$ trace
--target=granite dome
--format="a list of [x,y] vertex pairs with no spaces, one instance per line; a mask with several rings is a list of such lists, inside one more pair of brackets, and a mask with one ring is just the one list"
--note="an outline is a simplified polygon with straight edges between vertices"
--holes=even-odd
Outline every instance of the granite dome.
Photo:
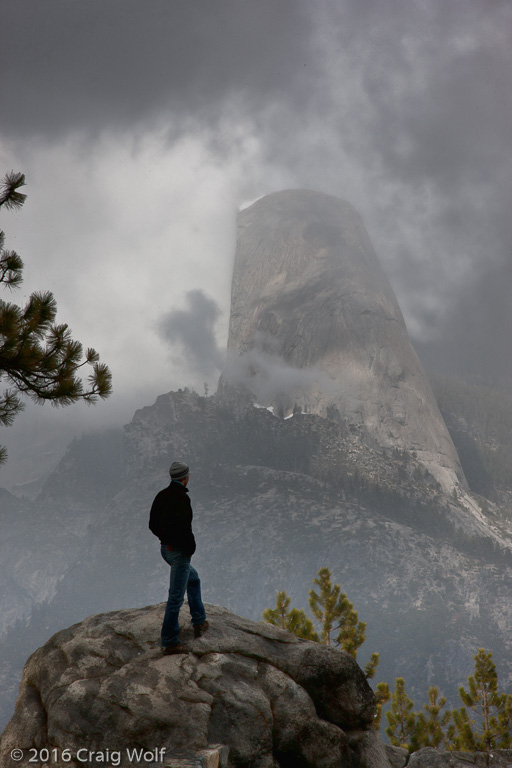
[[411,344],[399,304],[379,262],[359,214],[349,203],[326,194],[305,190],[287,190],[267,195],[239,213],[236,256],[233,275],[227,364],[222,381],[243,382],[263,405],[274,406],[275,412],[285,417],[295,408],[325,416],[336,411],[354,427],[363,430],[369,440],[382,447],[413,451],[446,488],[464,480],[455,448],[441,416],[427,378]]

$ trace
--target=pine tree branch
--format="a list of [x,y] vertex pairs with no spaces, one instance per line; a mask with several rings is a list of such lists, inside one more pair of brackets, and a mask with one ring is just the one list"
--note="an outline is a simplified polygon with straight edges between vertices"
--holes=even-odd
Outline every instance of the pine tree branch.
[[5,206],[5,210],[14,210],[22,207],[26,199],[26,195],[17,191],[20,187],[25,185],[25,174],[12,171],[5,175],[3,182],[0,185],[0,207]]

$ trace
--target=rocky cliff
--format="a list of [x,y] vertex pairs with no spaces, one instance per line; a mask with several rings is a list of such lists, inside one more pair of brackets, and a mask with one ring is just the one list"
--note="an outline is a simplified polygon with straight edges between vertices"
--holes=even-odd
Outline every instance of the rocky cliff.
[[275,412],[287,417],[297,406],[308,412],[325,415],[334,408],[366,432],[368,439],[383,447],[415,452],[422,463],[449,489],[464,480],[457,455],[424,372],[413,349],[394,293],[379,263],[360,216],[348,203],[331,196],[306,190],[289,190],[268,195],[239,213],[237,243],[232,288],[227,367],[223,377],[224,381],[243,382],[265,406],[274,406]]
[[[141,750],[160,759],[182,751],[201,750],[214,742],[229,745],[229,766],[244,768],[275,768],[293,766],[312,768],[388,768],[389,762],[372,726],[375,709],[374,695],[357,663],[345,652],[305,641],[266,624],[251,622],[217,606],[206,606],[211,628],[202,638],[194,641],[191,627],[182,633],[187,652],[169,658],[161,655],[158,638],[165,604],[135,610],[121,611],[92,617],[53,636],[26,664],[14,715],[2,737],[0,751],[3,766],[10,764],[11,750],[22,750],[25,765],[31,756],[46,748],[75,768],[95,761],[119,753],[125,766],[137,764],[127,756]],[[181,619],[184,626],[187,618],[183,610]]]

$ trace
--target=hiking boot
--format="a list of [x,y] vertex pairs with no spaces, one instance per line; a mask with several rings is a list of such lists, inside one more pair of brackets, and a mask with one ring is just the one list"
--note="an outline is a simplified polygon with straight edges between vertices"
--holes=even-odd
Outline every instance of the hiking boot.
[[163,655],[172,655],[181,653],[185,653],[186,651],[185,647],[181,643],[177,643],[169,646],[162,646],[161,650]]
[[194,629],[194,638],[196,639],[202,636],[206,631],[209,627],[209,623],[206,619],[205,621],[198,625],[195,625],[193,629]]

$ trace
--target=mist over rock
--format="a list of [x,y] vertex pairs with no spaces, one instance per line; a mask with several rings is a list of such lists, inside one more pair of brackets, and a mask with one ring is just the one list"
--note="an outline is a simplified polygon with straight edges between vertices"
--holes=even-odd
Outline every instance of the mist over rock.
[[158,640],[165,603],[140,609],[121,611],[91,617],[53,636],[46,644],[32,655],[25,667],[16,711],[2,737],[0,753],[8,762],[11,749],[68,749],[75,758],[66,763],[74,767],[83,764],[79,750],[96,753],[141,747],[149,751],[166,747],[167,752],[200,750],[214,743],[229,745],[229,765],[247,768],[274,768],[297,765],[326,768],[389,768],[389,762],[372,726],[376,700],[361,669],[346,652],[299,639],[275,627],[241,618],[220,606],[206,606],[211,629],[196,641],[184,610],[181,617],[186,653],[166,658],[161,653]]
[[274,406],[275,412],[287,417],[296,408],[324,416],[336,409],[379,446],[417,452],[418,457],[446,488],[464,478],[455,448],[441,416],[427,378],[409,340],[403,317],[392,289],[380,265],[359,214],[346,202],[326,194],[305,190],[287,190],[267,195],[239,213],[237,246],[233,276],[227,364],[222,381],[245,384],[264,406]]
[[[256,333],[253,348],[231,357],[231,383],[246,386],[229,386],[225,377],[216,395],[202,396],[186,388],[160,395],[153,404],[138,409],[122,435],[111,433],[75,440],[35,501],[0,494],[0,586],[1,600],[0,673],[0,729],[11,717],[22,668],[28,656],[57,630],[90,615],[155,604],[164,598],[168,588],[168,567],[161,558],[158,543],[146,526],[154,495],[169,482],[168,469],[174,459],[184,459],[192,468],[191,492],[198,549],[193,560],[201,575],[204,598],[255,620],[274,603],[277,590],[286,589],[296,607],[308,609],[307,594],[318,568],[328,566],[367,624],[366,643],[358,659],[364,665],[373,651],[380,651],[379,679],[391,682],[398,676],[405,677],[409,693],[420,707],[429,685],[438,685],[452,706],[459,706],[458,689],[472,671],[472,655],[481,647],[492,649],[501,680],[512,680],[512,549],[511,488],[506,459],[512,449],[500,434],[509,432],[509,403],[494,392],[469,395],[466,387],[435,388],[460,453],[473,496],[455,485],[456,465],[447,466],[446,454],[435,454],[430,471],[426,451],[412,450],[399,440],[386,448],[372,425],[342,403],[326,405],[324,413],[302,412],[298,404],[292,417],[261,406],[275,401],[249,391],[266,381],[280,392],[305,389],[323,380],[313,348],[310,367],[297,368],[260,344]],[[424,417],[423,436],[438,422],[435,408]],[[242,327],[247,307],[234,303]],[[76,657],[63,657],[74,668]],[[366,338],[374,345],[376,329]],[[398,328],[399,320],[382,324]],[[411,424],[407,413],[402,430]],[[411,400],[414,413],[419,395]]]

